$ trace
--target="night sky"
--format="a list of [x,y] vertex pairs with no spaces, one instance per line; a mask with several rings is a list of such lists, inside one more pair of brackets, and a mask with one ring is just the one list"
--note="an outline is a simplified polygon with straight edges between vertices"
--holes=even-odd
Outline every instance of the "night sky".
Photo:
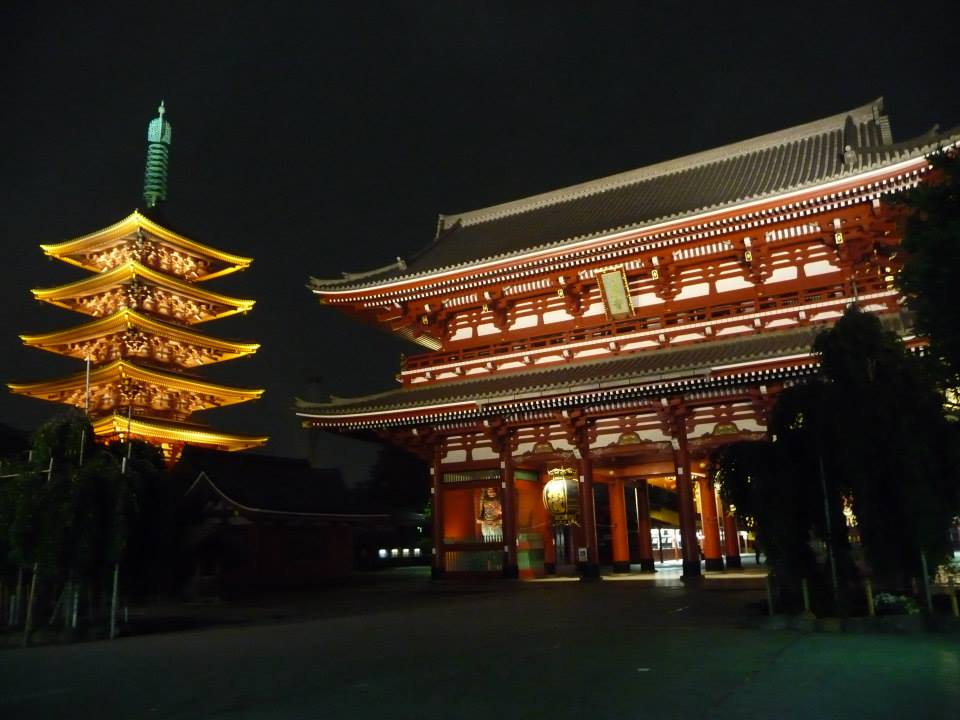
[[[431,242],[438,214],[474,209],[725,144],[833,114],[884,96],[896,140],[960,123],[954,4],[945,2],[847,3],[707,3],[378,1],[370,2],[4,3],[0,13],[0,169],[3,255],[0,306],[0,380],[41,380],[81,370],[81,364],[21,345],[17,336],[81,324],[86,317],[31,300],[30,287],[51,287],[85,275],[79,268],[46,259],[37,245],[62,241],[110,225],[141,205],[146,126],[163,98],[174,130],[167,215],[175,229],[205,244],[256,258],[250,270],[209,282],[208,289],[258,300],[252,313],[200,326],[211,335],[263,343],[258,355],[205,369],[205,377],[227,383],[268,389],[262,401],[196,416],[223,430],[271,434],[268,454],[303,456],[307,442],[292,413],[293,396],[311,393],[363,394],[393,387],[400,354],[418,349],[375,328],[358,325],[317,304],[305,287],[308,275],[326,277],[383,266]],[[30,430],[59,409],[55,405],[8,394],[0,390],[0,422]],[[344,465],[351,479],[362,477],[372,446],[328,440],[329,465]]]

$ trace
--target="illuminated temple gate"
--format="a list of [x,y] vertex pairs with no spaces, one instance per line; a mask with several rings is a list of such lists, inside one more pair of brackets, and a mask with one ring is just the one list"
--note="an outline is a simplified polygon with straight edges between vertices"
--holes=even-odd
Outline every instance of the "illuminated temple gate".
[[[708,454],[720,443],[763,436],[773,400],[781,389],[818,371],[810,349],[815,336],[855,302],[915,345],[894,280],[901,265],[897,216],[887,203],[891,194],[926,180],[929,155],[957,142],[960,133],[934,134],[894,144],[881,99],[848,112],[717,149],[488,208],[440,218],[435,239],[415,257],[366,273],[310,282],[317,299],[357,318],[381,324],[430,350],[403,360],[399,387],[375,396],[297,403],[304,425],[396,443],[431,461],[434,504],[434,573],[485,572],[529,576],[575,564],[585,578],[600,572],[595,501],[608,506],[613,569],[654,569],[649,492],[673,494],[685,576],[701,574],[701,551],[707,570],[740,565],[736,522],[702,472]],[[571,518],[552,519],[541,497],[552,472],[565,471],[580,505]],[[634,547],[628,543],[628,526],[636,528]],[[499,534],[491,524],[499,509]]]

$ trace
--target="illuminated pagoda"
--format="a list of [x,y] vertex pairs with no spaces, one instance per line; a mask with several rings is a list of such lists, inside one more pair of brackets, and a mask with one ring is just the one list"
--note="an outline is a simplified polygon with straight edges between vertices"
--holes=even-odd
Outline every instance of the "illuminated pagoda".
[[[112,226],[63,243],[40,246],[47,255],[96,274],[55,288],[32,290],[38,300],[93,317],[91,321],[66,330],[20,337],[26,345],[83,361],[87,366],[76,374],[49,381],[8,385],[13,392],[74,406],[87,411],[99,440],[108,441],[132,436],[160,446],[169,461],[175,461],[186,444],[231,451],[261,446],[267,437],[221,433],[190,419],[198,411],[258,399],[264,390],[234,388],[203,380],[193,373],[202,366],[252,354],[260,346],[217,339],[195,330],[193,326],[252,309],[255,302],[211,292],[203,287],[208,280],[247,268],[253,260],[207,247],[162,226],[142,212],[136,211]],[[153,212],[166,197],[166,181],[171,129],[162,103],[158,115],[148,127],[148,153],[144,189],[147,212]]]
[[[430,461],[434,509],[434,573],[501,573],[510,577],[577,569],[584,578],[598,575],[601,549],[615,571],[652,570],[665,549],[679,554],[685,576],[739,565],[743,536],[732,508],[724,508],[704,471],[708,456],[719,444],[763,437],[772,403],[780,390],[818,371],[811,347],[817,332],[835,322],[851,302],[873,314],[914,348],[924,341],[913,336],[894,280],[902,264],[898,213],[888,202],[892,194],[931,178],[929,157],[960,140],[960,129],[895,143],[881,99],[844,113],[737,143],[504,204],[439,218],[436,237],[421,253],[374,271],[309,281],[317,299],[353,317],[388,328],[428,349],[403,359],[397,388],[372,396],[297,403],[303,425],[398,444]],[[657,524],[676,541],[659,541]]]

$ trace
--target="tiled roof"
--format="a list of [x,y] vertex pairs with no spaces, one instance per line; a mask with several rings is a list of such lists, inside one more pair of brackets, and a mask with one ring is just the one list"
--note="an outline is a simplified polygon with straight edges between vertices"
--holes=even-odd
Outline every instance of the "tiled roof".
[[949,135],[932,132],[905,143],[893,144],[888,118],[883,112],[882,98],[854,110],[745,141],[555,191],[471,212],[441,216],[435,241],[413,257],[381,269],[334,280],[311,280],[316,290],[369,287],[385,281],[425,274],[622,230],[626,230],[812,186],[931,152]]
[[442,382],[424,386],[406,386],[390,392],[359,398],[334,398],[326,404],[297,400],[297,413],[306,417],[314,414],[327,416],[377,412],[399,412],[438,404],[462,402],[480,405],[611,389],[707,375],[713,367],[739,363],[760,362],[809,352],[816,335],[824,326],[808,326],[800,329],[773,331],[759,335],[691,344],[680,347],[643,351],[613,359],[597,360],[536,370],[501,374],[481,379]]
[[312,468],[306,460],[242,453],[231,453],[192,447],[185,450],[177,471],[186,481],[194,481],[202,472],[224,496],[241,506],[263,512],[317,514],[357,512],[348,493],[344,488],[339,469]]

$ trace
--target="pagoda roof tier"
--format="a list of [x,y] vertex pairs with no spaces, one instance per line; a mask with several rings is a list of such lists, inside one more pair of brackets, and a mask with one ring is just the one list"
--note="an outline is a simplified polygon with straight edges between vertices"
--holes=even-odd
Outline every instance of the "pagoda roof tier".
[[240,343],[214,338],[154,319],[129,308],[123,308],[109,316],[73,328],[42,334],[20,336],[25,345],[36,347],[58,354],[84,360],[89,357],[95,365],[120,357],[139,357],[187,368],[223,361],[255,353],[261,345],[254,343]]
[[[608,402],[615,399],[648,398],[658,402],[665,391],[694,392],[741,385],[748,381],[758,385],[768,379],[813,372],[818,364],[810,349],[816,336],[824,327],[812,325],[797,329],[772,331],[761,335],[693,344],[675,348],[642,351],[614,359],[595,360],[531,371],[522,371],[485,378],[442,382],[421,387],[409,386],[380,394],[355,398],[333,398],[327,404],[296,400],[296,414],[308,422],[331,428],[360,429],[443,421],[478,419],[508,412],[567,408],[590,402]],[[898,327],[899,317],[887,317],[885,324]]]
[[333,279],[310,278],[309,287],[321,297],[347,297],[366,291],[388,293],[411,286],[451,281],[468,274],[474,281],[479,271],[487,275],[504,265],[537,260],[583,249],[633,233],[650,239],[683,226],[713,226],[717,219],[743,215],[774,203],[787,204],[814,192],[841,191],[852,183],[871,183],[874,176],[924,158],[942,147],[960,142],[960,127],[942,134],[935,130],[906,142],[894,143],[882,99],[829,117],[739,142],[553,191],[473,211],[440,216],[435,239],[418,253],[386,266]]
[[[173,394],[184,400],[172,410],[184,416],[196,411],[259,399],[263,393],[264,389],[244,389],[216,384],[185,375],[165,372],[142,366],[123,359],[92,369],[89,375],[91,411],[95,413],[106,406],[125,406],[129,403],[117,395],[127,383],[141,388],[144,393],[152,395]],[[86,400],[87,375],[84,371],[69,376],[48,381],[22,384],[7,383],[12,392],[41,399],[84,407]],[[148,405],[151,399],[145,396],[142,401]]]
[[191,423],[171,422],[135,416],[129,417],[115,413],[92,421],[93,429],[98,438],[105,440],[126,438],[128,433],[136,438],[155,443],[173,445],[185,444],[226,451],[236,451],[263,446],[269,437],[217,432],[207,426]]
[[[141,308],[149,313],[190,325],[249,311],[255,304],[254,300],[240,299],[209,292],[149,268],[136,261],[129,261],[111,270],[54,288],[32,290],[34,298],[71,310],[99,317],[111,314],[124,307]],[[127,291],[135,283],[155,289],[153,293]]]
[[137,260],[145,265],[188,281],[204,281],[245,269],[252,263],[252,259],[227,253],[199,243],[161,226],[138,211],[134,212],[114,225],[62,243],[40,245],[47,255],[95,272],[107,271],[132,260]]

